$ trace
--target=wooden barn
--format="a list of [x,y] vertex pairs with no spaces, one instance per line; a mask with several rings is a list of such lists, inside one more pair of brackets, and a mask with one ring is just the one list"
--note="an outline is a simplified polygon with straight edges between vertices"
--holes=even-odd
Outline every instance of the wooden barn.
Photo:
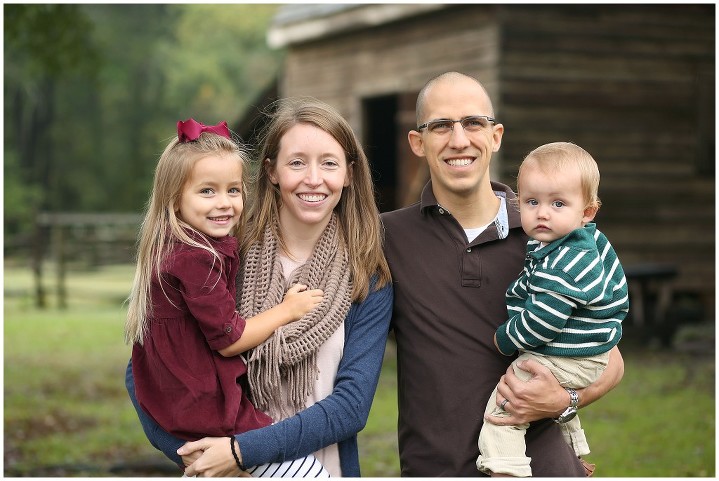
[[654,319],[666,312],[663,295],[673,288],[673,307],[688,302],[700,307],[701,317],[712,320],[715,313],[715,6],[711,4],[641,4],[541,5],[429,4],[288,5],[281,7],[268,34],[269,44],[287,49],[281,76],[267,94],[281,96],[313,96],[334,105],[351,123],[362,140],[373,166],[381,210],[390,210],[416,201],[428,175],[423,161],[413,156],[407,144],[407,132],[415,126],[414,106],[418,91],[429,78],[452,69],[477,77],[490,92],[498,119],[506,126],[502,147],[492,162],[493,177],[515,187],[516,168],[526,153],[542,143],[564,140],[575,142],[589,151],[599,164],[602,175],[600,194],[603,204],[596,221],[612,242],[631,276],[636,315]]

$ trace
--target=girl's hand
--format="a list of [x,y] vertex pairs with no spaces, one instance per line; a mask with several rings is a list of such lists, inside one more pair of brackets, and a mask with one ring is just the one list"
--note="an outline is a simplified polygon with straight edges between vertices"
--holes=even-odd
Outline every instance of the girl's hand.
[[322,301],[323,291],[318,289],[307,290],[307,286],[302,284],[296,284],[287,291],[284,297],[283,303],[288,310],[291,319],[289,323],[298,320],[319,305]]

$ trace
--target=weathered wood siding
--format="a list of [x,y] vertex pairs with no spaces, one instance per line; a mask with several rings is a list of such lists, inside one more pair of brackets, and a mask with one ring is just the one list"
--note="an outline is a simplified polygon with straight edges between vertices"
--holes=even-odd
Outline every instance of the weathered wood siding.
[[560,140],[577,142],[595,157],[602,173],[600,195],[604,203],[596,222],[607,234],[626,265],[649,262],[676,264],[680,269],[676,290],[700,294],[710,316],[714,314],[715,268],[714,79],[715,57],[715,5],[454,5],[387,24],[289,45],[280,86],[282,96],[312,95],[337,107],[363,138],[362,99],[391,93],[399,97],[397,165],[401,199],[411,199],[426,169],[409,151],[405,134],[414,124],[413,97],[430,77],[452,69],[470,74],[482,80],[494,102],[496,114],[506,127],[502,148],[493,161],[492,175],[514,187],[517,165],[528,151],[543,143]]
[[[496,10],[493,6],[475,7],[451,8],[368,29],[290,47],[283,68],[280,92],[286,96],[310,95],[321,99],[338,108],[361,134],[360,99],[372,96],[418,91],[430,77],[448,70],[462,70],[481,76],[493,93],[497,93],[497,71],[499,40]],[[410,126],[415,122],[413,111]]]
[[[445,71],[454,70],[465,72],[480,78],[493,98],[499,98],[498,68],[500,51],[498,8],[491,5],[462,6],[458,5],[380,26],[290,46],[284,66],[280,90],[284,96],[311,95],[332,104],[347,118],[361,139],[366,124],[362,116],[361,99],[394,93],[399,96],[396,118],[386,120],[397,124],[398,137],[395,155],[397,160],[397,201],[402,205],[414,202],[428,175],[425,162],[415,157],[408,146],[406,133],[415,126],[415,102],[417,94],[427,80]],[[501,162],[501,153],[495,157],[493,168]]]
[[608,235],[625,265],[650,262],[675,264],[679,269],[676,289],[701,293],[706,306],[714,306],[715,276],[715,209],[714,138],[698,135],[709,128],[714,129],[714,5],[572,6],[558,5],[537,7],[509,6],[501,10],[501,58],[500,62],[501,116],[506,128],[502,177],[514,187],[517,165],[530,149],[550,141],[573,141],[588,150],[598,162],[602,176],[600,195],[603,205],[597,218],[598,226]]

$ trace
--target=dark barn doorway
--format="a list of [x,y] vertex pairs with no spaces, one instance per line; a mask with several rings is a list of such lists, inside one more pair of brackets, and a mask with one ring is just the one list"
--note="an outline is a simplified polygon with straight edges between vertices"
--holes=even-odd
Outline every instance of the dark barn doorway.
[[368,157],[377,194],[378,209],[382,212],[393,210],[397,207],[396,193],[397,189],[397,124],[396,120],[398,103],[396,95],[387,95],[363,99],[363,105],[364,133],[363,146]]

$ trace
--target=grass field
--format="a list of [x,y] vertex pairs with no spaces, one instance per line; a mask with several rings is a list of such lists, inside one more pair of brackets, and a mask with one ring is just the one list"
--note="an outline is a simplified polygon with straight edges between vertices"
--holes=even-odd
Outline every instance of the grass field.
[[[122,302],[128,291],[133,271],[130,266],[112,266],[89,272],[71,272],[68,278],[69,308],[61,311],[53,307],[41,311],[33,308],[31,275],[27,269],[6,264],[4,274],[4,476],[179,476],[179,472],[147,443],[124,389],[124,371],[130,350],[122,341],[124,314]],[[605,398],[582,411],[582,422],[593,451],[587,460],[597,464],[596,477],[715,477],[715,362],[713,329],[697,327],[682,333],[683,347],[670,351],[645,346],[627,339],[621,344],[626,370],[623,382]],[[363,476],[392,477],[400,475],[397,457],[395,365],[390,345],[369,421],[359,440]]]

